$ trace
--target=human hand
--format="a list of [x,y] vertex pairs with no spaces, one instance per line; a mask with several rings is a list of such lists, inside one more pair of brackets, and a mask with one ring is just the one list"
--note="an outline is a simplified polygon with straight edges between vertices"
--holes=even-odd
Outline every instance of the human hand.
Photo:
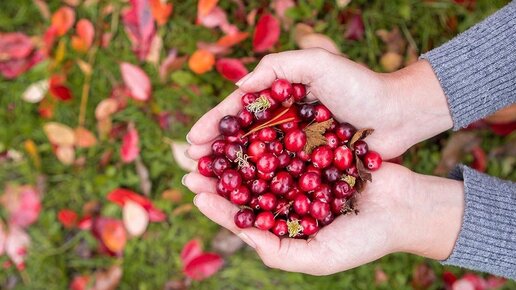
[[408,252],[435,259],[445,259],[451,253],[460,229],[464,204],[462,183],[453,180],[416,174],[401,166],[385,162],[380,170],[373,172],[373,182],[367,184],[365,191],[358,195],[358,215],[351,214],[339,217],[331,224],[323,228],[310,240],[279,238],[270,232],[252,228],[241,229],[235,226],[233,217],[238,210],[237,206],[215,193],[216,179],[205,177],[198,173],[190,173],[184,177],[184,184],[192,191],[198,193],[194,201],[199,210],[210,219],[232,231],[248,244],[255,249],[260,257],[267,266],[284,270],[319,275],[326,275],[346,270],[372,261],[393,252]]
[[308,50],[290,51],[267,55],[260,62],[254,71],[238,82],[239,88],[217,106],[202,117],[192,128],[187,138],[192,145],[187,152],[194,160],[210,153],[211,142],[218,137],[218,121],[227,114],[234,115],[241,109],[240,97],[246,92],[255,92],[268,88],[276,78],[283,78],[293,83],[304,83],[307,87],[308,97],[318,99],[329,108],[338,121],[344,121],[363,128],[374,128],[376,132],[367,138],[368,144],[382,155],[385,160],[399,156],[412,145],[452,127],[452,122],[443,92],[429,64],[425,60],[397,72],[389,74],[376,73],[359,64],[321,49],[310,49]]

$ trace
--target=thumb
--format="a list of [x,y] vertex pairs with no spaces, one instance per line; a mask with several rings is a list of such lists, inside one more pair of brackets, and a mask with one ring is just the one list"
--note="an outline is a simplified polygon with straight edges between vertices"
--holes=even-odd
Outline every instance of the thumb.
[[260,61],[255,70],[244,77],[235,84],[245,92],[256,92],[270,87],[270,86],[275,79],[285,79],[292,83],[302,83],[308,86],[319,75],[322,61],[321,59],[326,57],[329,53],[322,49],[309,49],[303,50],[289,51],[267,55]]

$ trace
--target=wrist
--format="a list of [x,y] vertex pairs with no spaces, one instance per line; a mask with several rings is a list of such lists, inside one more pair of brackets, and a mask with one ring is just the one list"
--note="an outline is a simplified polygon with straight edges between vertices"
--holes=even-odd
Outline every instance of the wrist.
[[391,74],[385,74],[387,94],[394,101],[399,104],[399,111],[401,123],[399,128],[408,139],[407,142],[410,146],[432,137],[451,128],[453,124],[446,97],[442,88],[429,62],[425,60],[421,60],[411,65]]

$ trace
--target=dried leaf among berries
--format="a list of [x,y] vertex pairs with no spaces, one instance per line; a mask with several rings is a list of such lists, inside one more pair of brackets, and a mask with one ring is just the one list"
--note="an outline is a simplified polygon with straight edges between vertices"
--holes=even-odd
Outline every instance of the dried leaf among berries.
[[374,132],[374,129],[366,128],[365,128],[357,131],[353,136],[350,141],[350,147],[353,147],[354,143],[359,140],[363,139],[370,135]]
[[356,165],[359,177],[362,181],[372,181],[372,177],[371,173],[368,172],[363,163],[356,155]]
[[304,131],[307,137],[307,141],[303,150],[305,153],[310,154],[312,150],[319,146],[327,144],[327,141],[323,134],[330,128],[333,122],[333,119],[330,119],[323,122],[317,123],[317,122],[310,125],[305,128]]

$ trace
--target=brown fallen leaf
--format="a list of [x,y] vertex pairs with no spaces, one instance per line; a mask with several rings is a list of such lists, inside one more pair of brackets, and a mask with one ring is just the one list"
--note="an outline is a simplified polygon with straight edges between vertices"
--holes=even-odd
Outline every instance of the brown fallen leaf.
[[[360,158],[357,157],[359,156],[355,156],[356,164],[357,169],[359,177],[363,182],[367,181],[371,182],[372,180],[372,176],[370,172],[368,172]],[[365,185],[364,183],[363,185]],[[358,192],[358,189],[357,190]]]
[[121,279],[122,275],[122,268],[117,265],[113,265],[108,270],[104,271],[99,271],[95,273],[95,283],[91,290],[113,290],[117,289]]
[[352,137],[349,144],[350,147],[353,148],[354,143],[359,140],[363,139],[370,135],[374,132],[374,129],[368,128],[364,128],[359,130],[352,136]]
[[380,266],[379,266],[375,268],[375,283],[376,285],[380,285],[385,283],[387,282],[389,278],[387,274],[386,274]]
[[303,129],[306,134],[307,140],[306,144],[303,149],[304,153],[311,154],[312,150],[319,146],[327,144],[327,141],[323,134],[329,129],[334,121],[331,118],[323,122],[315,123],[310,125]]
[[181,201],[184,193],[179,190],[175,189],[166,189],[162,194],[162,198],[173,202],[176,203]]
[[480,144],[480,138],[473,132],[458,132],[451,135],[441,152],[441,159],[439,163],[434,171],[435,174],[440,175],[445,175],[461,160],[465,153],[470,151],[474,147]]
[[179,206],[173,210],[171,214],[173,217],[185,214],[191,212],[194,208],[194,207],[191,203],[187,203]]
[[404,54],[407,42],[406,41],[401,34],[401,33],[398,27],[394,27],[392,30],[388,31],[384,29],[381,29],[376,31],[376,35],[385,43],[387,47],[387,51],[391,52],[395,52],[399,54]]
[[233,254],[244,246],[244,242],[237,236],[231,232],[225,229],[221,229],[213,239],[211,244],[213,249],[217,252],[225,256],[229,256]]
[[436,276],[434,272],[428,265],[423,263],[416,266],[413,271],[412,278],[412,283],[411,283],[414,289],[419,290],[424,290],[429,288],[434,282],[436,280]]
[[48,122],[42,127],[45,133],[52,144],[60,146],[73,146],[75,143],[75,137],[74,130],[68,126],[60,123],[54,122]]

